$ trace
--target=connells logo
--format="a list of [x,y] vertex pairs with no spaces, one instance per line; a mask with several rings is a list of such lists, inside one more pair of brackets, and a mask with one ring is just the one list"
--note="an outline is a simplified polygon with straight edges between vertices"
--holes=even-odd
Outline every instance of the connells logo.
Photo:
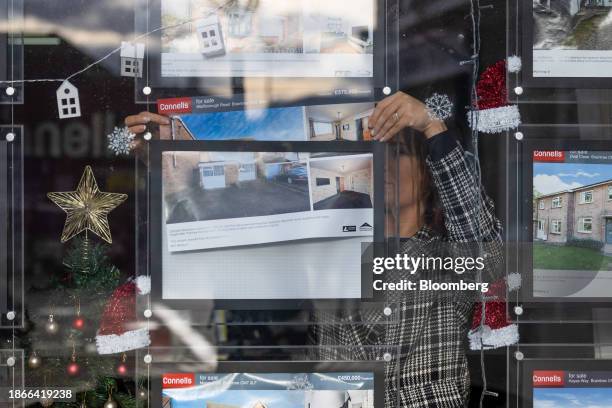
[[162,388],[184,388],[191,387],[195,385],[195,374],[183,373],[178,374],[172,373],[168,373],[163,375],[162,380]]
[[534,370],[532,379],[534,387],[563,387],[565,384],[565,372],[558,370]]
[[371,225],[366,222],[367,223],[363,223],[359,228],[360,231],[370,231],[374,228]]
[[565,162],[565,151],[541,150],[535,150],[533,153],[533,161],[538,162]]
[[192,110],[192,102],[191,98],[177,98],[161,99],[157,101],[158,109],[158,113],[163,114],[190,113]]
[[342,229],[343,232],[356,232],[357,228],[355,225],[344,225]]

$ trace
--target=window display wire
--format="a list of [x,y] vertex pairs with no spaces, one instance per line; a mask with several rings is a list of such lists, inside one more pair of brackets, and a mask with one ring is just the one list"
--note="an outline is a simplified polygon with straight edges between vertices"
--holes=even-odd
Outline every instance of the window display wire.
[[[14,214],[15,202],[15,182],[14,178],[15,164],[15,152],[14,145],[12,142],[10,147],[11,157],[11,172],[12,176],[11,189],[11,213]],[[11,255],[11,311],[15,312],[15,257]],[[16,345],[16,316],[11,321],[11,346],[12,350],[11,355],[15,361]],[[14,80],[14,47],[15,41],[14,34],[12,31],[10,35],[11,45],[10,51],[11,55],[11,68],[10,70],[11,80]],[[14,108],[14,103],[11,103],[11,122],[10,131],[15,135]],[[11,221],[11,241],[14,250],[15,236],[15,223]],[[14,15],[14,0],[10,0],[9,18],[12,22]],[[13,389],[15,389],[15,365],[9,368],[11,369],[12,385]],[[15,399],[12,402],[12,407],[15,408]],[[21,319],[23,315],[19,314],[19,319]],[[15,97],[11,95],[11,100]]]
[[[481,39],[480,33],[481,13],[482,8],[479,0],[470,0],[470,14],[472,29],[472,55],[471,59],[472,69],[470,93],[471,104],[470,109],[471,120],[472,125],[471,138],[474,161],[474,170],[475,184],[478,189],[482,188],[482,183],[481,170],[479,158],[479,145],[478,116],[477,112],[479,103],[478,99],[477,84],[479,74]],[[498,395],[488,390],[485,359],[485,345],[483,341],[483,336],[480,336],[480,348],[479,353],[482,384],[482,390],[480,395],[479,404],[480,408],[484,407],[484,397],[490,395]],[[477,198],[476,207],[476,216],[473,220],[474,224],[473,227],[478,248],[479,254],[483,254],[483,239],[479,221],[482,210],[482,194]],[[486,320],[486,307],[487,299],[484,293],[480,292],[480,301],[481,313],[479,325],[479,330],[483,331]],[[477,281],[482,282],[482,271],[477,271]]]
[[[6,84],[25,83],[48,82],[65,82],[87,71],[103,62],[121,50],[123,46],[120,46],[113,49],[99,59],[89,64],[83,68],[71,74],[65,78],[50,78],[28,79],[14,79],[12,72],[11,76],[11,80],[2,80],[0,83]],[[165,30],[180,27],[205,17],[210,16],[227,7],[234,2],[232,0],[227,0],[227,1],[215,8],[209,11],[202,16],[186,20],[173,24],[158,27],[152,30],[148,31],[133,38],[130,42],[134,42],[144,38],[145,42],[149,35]],[[147,12],[147,31],[149,22]],[[148,66],[147,68],[147,85],[148,83]],[[148,8],[148,1],[147,3],[147,10]]]

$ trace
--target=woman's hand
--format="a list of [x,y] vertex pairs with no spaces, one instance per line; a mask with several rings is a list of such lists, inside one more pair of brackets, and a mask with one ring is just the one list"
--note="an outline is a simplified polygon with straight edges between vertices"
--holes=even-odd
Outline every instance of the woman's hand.
[[126,125],[132,133],[139,134],[146,131],[146,126],[151,123],[159,125],[160,132],[159,139],[170,139],[171,134],[170,127],[170,120],[168,117],[149,112],[144,111],[139,114],[127,116],[124,121]]
[[370,116],[368,126],[372,131],[372,137],[376,140],[385,142],[390,140],[404,128],[408,127],[420,132],[424,133],[428,139],[446,130],[444,122],[431,118],[425,105],[420,101],[407,94],[400,91],[384,99],[378,103],[372,115]]

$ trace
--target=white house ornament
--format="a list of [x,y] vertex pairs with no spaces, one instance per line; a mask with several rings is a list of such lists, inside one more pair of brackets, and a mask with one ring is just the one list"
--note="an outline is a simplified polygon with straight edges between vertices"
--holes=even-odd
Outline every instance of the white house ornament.
[[145,48],[145,44],[141,43],[122,42],[120,54],[121,68],[121,76],[142,78],[143,67]]
[[64,80],[56,92],[57,102],[59,118],[61,119],[79,117],[81,116],[81,110],[80,106],[79,93],[77,88],[67,80]]
[[205,58],[210,58],[222,56],[226,54],[226,51],[221,26],[218,16],[214,15],[201,19],[196,22],[196,27],[201,52]]

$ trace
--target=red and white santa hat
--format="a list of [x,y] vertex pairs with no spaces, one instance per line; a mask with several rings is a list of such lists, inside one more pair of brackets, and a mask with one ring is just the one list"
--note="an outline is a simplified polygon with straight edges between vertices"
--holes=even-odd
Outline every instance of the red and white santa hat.
[[516,128],[521,124],[521,119],[519,110],[517,105],[508,104],[507,99],[506,76],[506,60],[501,60],[484,70],[477,84],[478,109],[469,111],[467,114],[468,121],[472,129],[476,128],[479,132],[488,133],[497,133]]
[[99,354],[111,354],[123,352],[148,346],[150,343],[150,338],[148,329],[140,325],[137,318],[137,314],[136,299],[137,295],[145,295],[150,293],[150,278],[145,276],[140,276],[134,279],[131,279],[117,288],[115,290],[107,302],[101,320],[99,329],[96,336],[96,345]]
[[502,279],[490,285],[488,290],[485,294],[485,302],[484,321],[482,321],[483,315],[482,302],[476,304],[474,309],[472,325],[468,335],[470,343],[470,349],[474,350],[487,349],[492,349],[511,345],[517,343],[519,339],[518,326],[510,321],[507,311],[507,306],[505,298],[506,281]]

